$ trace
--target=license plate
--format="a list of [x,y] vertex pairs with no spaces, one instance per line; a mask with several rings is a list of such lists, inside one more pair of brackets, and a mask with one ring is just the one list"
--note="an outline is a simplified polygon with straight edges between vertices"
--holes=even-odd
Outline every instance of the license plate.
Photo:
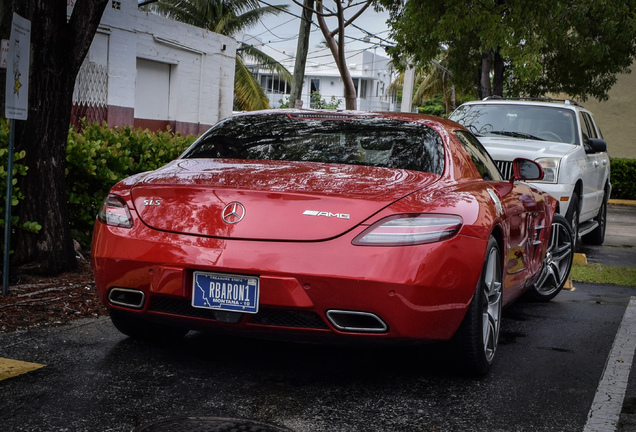
[[193,307],[220,310],[248,313],[258,313],[259,285],[259,277],[202,272],[194,272],[192,304]]

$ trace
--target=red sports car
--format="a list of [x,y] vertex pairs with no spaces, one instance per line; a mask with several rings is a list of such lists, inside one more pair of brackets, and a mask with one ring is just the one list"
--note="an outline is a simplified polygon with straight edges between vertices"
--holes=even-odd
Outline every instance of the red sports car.
[[155,171],[135,175],[116,184],[104,201],[95,226],[92,257],[98,292],[116,328],[128,336],[141,338],[180,337],[192,329],[214,329],[246,335],[286,335],[304,340],[328,336],[349,339],[421,341],[452,340],[460,349],[467,368],[475,373],[486,373],[495,357],[503,307],[525,293],[537,300],[551,300],[567,281],[572,259],[571,232],[568,223],[556,213],[558,201],[522,181],[542,178],[542,168],[530,160],[515,160],[513,179],[505,182],[480,142],[459,124],[435,117],[395,113],[332,112],[275,110],[237,115],[220,122],[199,138],[180,158]]

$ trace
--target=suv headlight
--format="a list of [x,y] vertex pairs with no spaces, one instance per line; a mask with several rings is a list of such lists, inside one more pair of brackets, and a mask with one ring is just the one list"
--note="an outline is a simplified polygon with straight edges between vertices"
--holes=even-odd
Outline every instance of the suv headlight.
[[541,158],[534,160],[539,164],[540,164],[544,172],[544,178],[540,182],[551,183],[557,183],[558,179],[558,174],[560,162],[560,158]]

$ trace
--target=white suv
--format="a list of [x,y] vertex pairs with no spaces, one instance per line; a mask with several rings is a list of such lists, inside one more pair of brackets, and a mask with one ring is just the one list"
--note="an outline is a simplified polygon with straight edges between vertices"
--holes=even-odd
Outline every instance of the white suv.
[[590,112],[577,103],[567,100],[541,99],[515,99],[494,97],[483,100],[464,103],[451,114],[450,119],[456,121],[471,130],[490,153],[504,177],[509,179],[513,159],[520,157],[534,160],[542,166],[545,173],[544,180],[532,183],[556,197],[560,203],[560,211],[571,224],[576,240],[581,236],[584,242],[591,244],[602,244],[605,236],[607,202],[611,193],[610,174],[610,162],[605,141]]

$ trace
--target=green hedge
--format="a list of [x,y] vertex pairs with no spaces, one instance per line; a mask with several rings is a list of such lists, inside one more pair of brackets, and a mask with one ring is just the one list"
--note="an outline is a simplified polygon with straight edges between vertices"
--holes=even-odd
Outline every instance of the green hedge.
[[636,200],[636,159],[616,158],[612,158],[610,162],[611,164],[611,181],[612,187],[611,198],[618,199],[623,199]]
[[[147,130],[133,129],[129,127],[113,128],[96,124],[84,124],[82,134],[70,127],[67,144],[67,163],[66,174],[70,224],[73,237],[84,247],[89,247],[95,218],[105,196],[113,185],[124,178],[137,173],[156,169],[178,157],[195,139],[193,135],[185,136],[167,131],[154,133]],[[0,191],[1,205],[0,226],[4,231],[4,207],[6,192],[6,175],[9,129],[7,120],[0,119]],[[17,185],[18,177],[26,175],[28,168],[19,162],[26,156],[24,152],[15,152],[14,156],[12,205],[15,206],[25,198]],[[18,216],[12,215],[12,227],[37,232],[42,228],[37,222],[19,221]]]
[[89,247],[95,218],[104,198],[112,186],[121,180],[133,174],[156,169],[177,158],[195,139],[193,135],[185,136],[168,131],[153,133],[148,130],[134,129],[128,127],[110,128],[105,125],[92,124],[84,126],[82,134],[70,128],[67,146],[67,167],[66,172],[71,232],[74,238],[84,247]]

